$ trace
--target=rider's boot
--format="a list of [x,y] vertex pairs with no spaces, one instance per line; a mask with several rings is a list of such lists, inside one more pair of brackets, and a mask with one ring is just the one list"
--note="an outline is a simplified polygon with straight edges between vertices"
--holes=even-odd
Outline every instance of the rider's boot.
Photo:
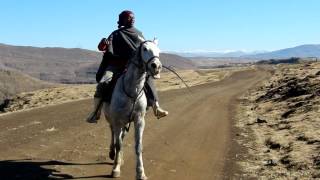
[[162,109],[159,105],[158,101],[157,101],[153,104],[152,108],[153,106],[153,109],[155,116],[159,119],[168,115],[168,111]]
[[90,113],[86,120],[89,123],[97,123],[97,122],[100,118],[102,106],[102,98],[95,97],[94,100],[94,107],[93,112]]

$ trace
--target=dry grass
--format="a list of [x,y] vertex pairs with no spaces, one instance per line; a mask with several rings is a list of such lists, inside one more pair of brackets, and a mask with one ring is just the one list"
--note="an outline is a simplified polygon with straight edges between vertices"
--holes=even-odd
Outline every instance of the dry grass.
[[[233,72],[241,70],[241,68],[216,68],[218,69],[200,70],[182,70],[177,73],[185,80],[185,81],[188,85],[189,86],[193,86],[202,84],[207,83],[219,81],[232,74]],[[157,88],[159,91],[163,91],[172,89],[176,89],[185,88],[185,86],[181,80],[175,75],[174,74],[169,72],[164,72],[166,73],[162,73],[162,75],[161,79],[157,80],[156,83]],[[247,68],[248,67],[243,67],[243,69]]]

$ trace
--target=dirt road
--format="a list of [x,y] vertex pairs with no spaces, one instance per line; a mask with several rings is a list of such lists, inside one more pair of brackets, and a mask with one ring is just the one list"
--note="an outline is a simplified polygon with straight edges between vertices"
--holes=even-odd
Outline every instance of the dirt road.
[[[149,178],[163,180],[178,179],[185,180],[190,179],[205,180],[229,178],[233,176],[235,166],[231,158],[236,151],[232,141],[233,110],[236,104],[236,97],[243,93],[258,82],[268,77],[268,73],[263,71],[250,70],[238,72],[220,82],[202,85],[191,88],[192,93],[188,93],[187,89],[167,91],[159,94],[164,108],[170,111],[169,116],[160,120],[155,119],[152,115],[150,110],[146,118],[146,127],[144,137],[144,160],[146,173]],[[104,119],[100,120],[98,124],[88,124],[84,120],[91,107],[91,99],[74,102],[6,115],[0,117],[0,179],[108,179],[112,168],[112,161],[107,159],[108,147],[110,139],[110,132]],[[124,154],[125,164],[122,168],[122,180],[135,179],[135,159],[133,139],[133,127],[129,133],[125,140]]]

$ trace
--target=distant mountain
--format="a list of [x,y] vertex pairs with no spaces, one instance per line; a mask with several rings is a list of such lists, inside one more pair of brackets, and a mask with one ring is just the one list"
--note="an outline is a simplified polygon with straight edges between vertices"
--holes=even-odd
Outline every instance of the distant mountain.
[[302,46],[297,46],[292,48],[288,48],[270,52],[266,53],[262,53],[254,55],[246,56],[244,56],[250,58],[263,59],[280,59],[294,57],[298,57],[302,58],[309,57],[320,57],[320,45],[300,45]]
[[214,51],[210,51],[188,52],[183,52],[167,51],[172,54],[176,54],[185,57],[193,58],[198,57],[227,58],[225,57],[232,58],[247,58],[255,60],[260,59],[284,59],[294,57],[306,58],[307,57],[320,57],[320,45],[316,44],[311,44],[307,45],[302,45],[291,48],[288,48],[269,52],[267,51],[255,51],[251,52],[241,51],[228,51],[224,52]]
[[[70,49],[64,48],[44,48],[21,46],[15,46],[0,44],[0,67],[10,68],[24,73],[41,80],[62,83],[95,83],[95,75],[102,58],[102,53],[83,49],[75,48]],[[186,69],[196,67],[190,61],[185,58],[169,54],[161,54],[162,63],[180,68]]]
[[227,51],[223,52],[215,51],[208,51],[190,52],[182,52],[168,51],[168,53],[174,54],[178,54],[177,55],[189,58],[200,57],[228,57],[230,58],[239,57],[253,55],[260,53],[263,53],[267,51],[254,51],[250,52],[242,51]]

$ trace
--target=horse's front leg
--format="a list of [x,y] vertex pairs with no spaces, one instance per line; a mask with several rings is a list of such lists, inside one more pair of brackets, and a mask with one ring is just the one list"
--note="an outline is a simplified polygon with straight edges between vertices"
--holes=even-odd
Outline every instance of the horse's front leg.
[[144,170],[143,161],[142,155],[143,147],[142,141],[145,124],[145,121],[143,116],[141,117],[139,117],[135,122],[135,142],[136,160],[136,178],[140,180],[140,179],[142,180],[147,179],[147,175],[146,177]]
[[112,172],[112,176],[115,177],[120,177],[120,169],[122,162],[122,129],[119,125],[119,127],[113,127],[113,130],[115,142],[115,146],[116,152],[115,157],[114,164]]

